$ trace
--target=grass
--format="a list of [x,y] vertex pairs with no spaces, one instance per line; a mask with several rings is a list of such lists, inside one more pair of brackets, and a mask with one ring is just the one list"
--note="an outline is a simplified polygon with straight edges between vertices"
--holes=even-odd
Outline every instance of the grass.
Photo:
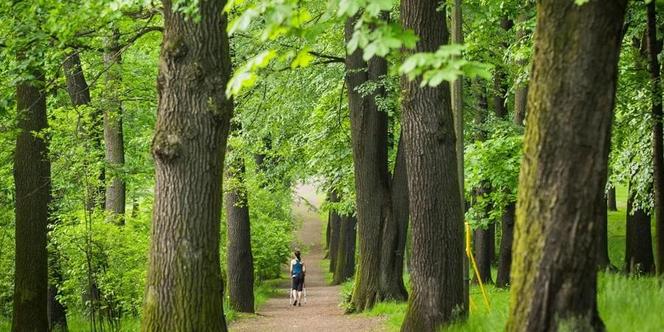
[[[664,308],[664,285],[654,277],[643,277],[639,278],[609,273],[600,273],[598,280],[598,309],[608,331],[664,331],[664,321],[661,317],[661,308]],[[489,285],[487,289],[490,302],[490,309],[485,306],[479,288],[472,285],[470,291],[471,299],[471,311],[467,320],[450,325],[443,331],[496,331],[503,330],[508,318],[509,298],[509,291]],[[627,190],[624,186],[618,186],[616,192],[618,207],[618,211],[608,213],[608,236],[609,254],[612,264],[621,269],[625,252],[625,225]],[[385,302],[378,304],[371,310],[361,315],[385,317],[385,323],[388,331],[398,331],[404,319],[407,307],[406,303]],[[343,286],[352,288],[352,284]]]

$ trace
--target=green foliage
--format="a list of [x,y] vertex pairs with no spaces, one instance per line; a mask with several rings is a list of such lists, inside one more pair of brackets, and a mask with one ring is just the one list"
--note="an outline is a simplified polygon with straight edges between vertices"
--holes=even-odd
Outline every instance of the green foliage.
[[[498,122],[491,137],[484,141],[477,141],[466,146],[465,157],[465,195],[467,200],[472,203],[470,208],[466,213],[466,218],[473,227],[484,227],[492,222],[499,222],[507,205],[516,202],[519,170],[522,156],[523,136],[519,133],[519,129],[510,124]],[[489,188],[479,193],[476,188]]]
[[423,52],[412,55],[406,59],[399,69],[399,72],[406,75],[411,80],[421,77],[420,85],[434,87],[440,84],[444,81],[451,82],[461,75],[471,78],[480,77],[487,79],[492,77],[490,70],[491,66],[477,62],[469,61],[461,58],[464,47],[460,45],[442,45],[436,52],[429,53]]

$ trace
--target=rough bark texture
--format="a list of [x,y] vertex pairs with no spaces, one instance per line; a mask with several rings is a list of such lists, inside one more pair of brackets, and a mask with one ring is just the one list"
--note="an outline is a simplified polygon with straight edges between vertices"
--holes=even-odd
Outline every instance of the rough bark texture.
[[164,35],[160,57],[158,81],[159,102],[155,134],[152,145],[156,175],[155,195],[149,264],[142,323],[142,331],[227,331],[222,304],[223,285],[220,270],[219,242],[222,192],[221,183],[226,145],[233,102],[225,96],[225,90],[231,71],[228,38],[226,32],[227,19],[223,10],[226,1],[201,0],[198,7],[201,18],[199,23],[174,10],[171,1],[164,0]]
[[500,288],[507,288],[510,284],[510,273],[512,262],[512,253],[513,235],[515,219],[515,203],[512,203],[507,206],[502,218],[501,227],[501,240],[497,273],[496,286]]
[[662,101],[662,94],[660,74],[660,67],[658,56],[662,49],[661,41],[657,40],[656,6],[654,1],[647,4],[647,40],[650,76],[651,80],[651,97],[652,105],[651,112],[654,123],[652,129],[654,198],[656,230],[656,256],[657,275],[664,275],[664,127],[662,121],[663,110]]
[[[476,226],[473,232],[473,250],[477,268],[481,281],[484,283],[492,282],[491,273],[491,265],[493,253],[493,243],[495,235],[495,225],[492,223],[486,227],[482,227]],[[489,113],[487,94],[484,82],[477,80],[479,86],[478,107],[474,120],[476,128],[475,133],[475,141],[486,141],[487,134],[483,127],[488,117]],[[474,194],[473,201],[477,201],[477,197],[488,195],[491,189],[489,183],[486,183],[481,186],[473,189]],[[490,205],[484,212],[485,216],[489,214],[491,210]],[[472,282],[477,283],[478,281],[475,277]],[[501,103],[501,101],[496,101],[494,97],[494,103]]]
[[606,206],[608,200],[602,199],[602,205],[603,207],[600,211],[598,222],[597,233],[598,238],[597,243],[597,265],[599,270],[605,270],[611,266],[608,250],[608,212]]
[[[450,97],[450,87],[446,82],[435,88],[420,86],[420,80],[410,81],[403,76],[401,81],[402,97],[402,126],[408,173],[409,203],[412,229],[412,269],[411,273],[412,289],[405,318],[401,327],[402,331],[436,331],[463,311],[464,302],[463,269],[463,212],[459,189],[455,134]],[[429,0],[403,0],[400,5],[402,26],[414,31],[420,38],[413,52],[431,52],[448,43],[448,34],[445,10],[439,1]]]
[[[384,88],[380,87],[368,95],[363,95],[358,89],[362,84],[370,81],[379,82],[387,72],[387,61],[382,58],[374,57],[367,63],[362,58],[362,51],[358,49],[346,57],[346,84],[348,88],[349,109],[351,116],[351,135],[352,139],[359,241],[359,264],[351,301],[353,310],[360,311],[371,308],[377,302],[386,299],[406,299],[405,288],[398,285],[403,284],[401,271],[397,275],[391,267],[383,271],[381,260],[383,234],[395,231],[385,232],[384,227],[396,227],[397,223],[392,218],[390,190],[390,181],[388,167],[388,122],[387,113],[378,108],[376,98],[385,94]],[[354,30],[355,18],[348,18],[345,27],[345,40],[350,40]],[[388,235],[389,245],[395,242]],[[390,286],[396,284],[396,289]],[[380,284],[385,281],[384,287]]]
[[537,4],[537,26],[535,34],[534,62],[528,98],[528,111],[523,162],[521,166],[513,258],[510,312],[507,331],[552,331],[563,330],[582,331],[603,330],[604,326],[597,311],[596,294],[596,235],[606,181],[611,122],[614,103],[622,25],[627,0],[591,1],[580,6],[570,2],[539,0]]
[[254,274],[250,227],[249,209],[246,190],[243,185],[245,172],[244,161],[240,158],[236,158],[227,173],[227,179],[234,184],[226,194],[225,203],[227,226],[227,271],[229,302],[230,307],[236,311],[250,313],[254,313]]
[[637,275],[655,273],[655,267],[652,244],[651,225],[651,214],[647,211],[634,207],[634,195],[630,187],[630,192],[627,203],[626,228],[625,267],[625,272]]
[[118,44],[119,40],[119,31],[115,29],[107,44],[105,52],[103,57],[105,65],[108,69],[106,73],[106,83],[104,95],[104,111],[103,115],[104,129],[105,155],[110,181],[106,189],[105,196],[105,210],[109,213],[112,220],[119,224],[124,224],[124,218],[126,203],[126,185],[122,175],[122,169],[125,163],[123,130],[122,117],[121,84],[122,79],[121,64],[121,50]]
[[35,80],[19,82],[16,89],[17,115],[18,134],[14,156],[15,210],[15,263],[12,331],[20,331],[39,332],[48,330],[47,299],[48,280],[47,237],[47,227],[49,215],[48,205],[51,187],[51,165],[48,159],[47,142],[32,133],[40,133],[48,127],[45,96],[43,92],[44,75],[36,69],[33,73]]
[[381,243],[382,247],[381,252],[380,285],[382,294],[387,297],[388,293],[391,300],[403,300],[407,299],[407,291],[404,284],[403,279],[406,240],[408,229],[409,216],[408,203],[407,171],[405,161],[405,153],[403,149],[403,139],[400,137],[399,141],[394,172],[392,176],[390,191],[390,202],[391,210],[388,211],[389,215],[384,224]]
[[[336,266],[338,249],[340,241],[340,228],[341,216],[334,210],[330,210],[328,219],[330,232],[329,257],[330,260],[329,271],[330,272],[334,273]],[[331,191],[328,198],[330,202],[339,202],[340,198],[338,196],[335,191]]]
[[607,207],[609,211],[618,211],[617,206],[616,194],[616,190],[615,186],[611,185],[607,193]]
[[337,260],[334,273],[333,284],[340,284],[346,281],[354,275],[355,271],[355,260],[356,238],[356,218],[352,216],[341,216],[340,227],[339,243],[336,256]]

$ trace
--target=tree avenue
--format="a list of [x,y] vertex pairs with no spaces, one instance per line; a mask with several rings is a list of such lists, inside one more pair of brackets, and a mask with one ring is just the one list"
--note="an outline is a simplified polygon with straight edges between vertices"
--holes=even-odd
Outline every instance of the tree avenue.
[[660,308],[664,307],[664,130],[662,123],[663,2],[615,0],[176,0],[56,0],[22,1],[0,1],[0,208],[0,331],[262,331],[266,330],[361,331],[664,331]]

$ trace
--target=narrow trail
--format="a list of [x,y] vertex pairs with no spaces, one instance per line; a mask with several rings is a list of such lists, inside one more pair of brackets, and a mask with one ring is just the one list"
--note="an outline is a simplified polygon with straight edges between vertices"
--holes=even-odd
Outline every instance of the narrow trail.
[[[323,258],[322,237],[322,223],[317,213],[312,207],[318,208],[321,203],[317,197],[315,188],[311,185],[301,185],[296,188],[296,198],[293,208],[295,218],[302,221],[302,226],[297,235],[304,250],[302,259],[306,266],[306,272],[305,286],[307,290],[307,303],[298,308],[288,304],[289,300],[287,296],[270,299],[260,307],[256,317],[241,319],[233,323],[229,327],[230,331],[266,331],[270,332],[291,331],[309,331],[313,332],[334,331],[350,332],[355,331],[384,331],[380,318],[343,314],[343,309],[338,306],[340,299],[340,287],[327,285],[325,281],[325,274],[321,267],[321,262]],[[284,284],[285,288],[290,288],[290,284]]]

